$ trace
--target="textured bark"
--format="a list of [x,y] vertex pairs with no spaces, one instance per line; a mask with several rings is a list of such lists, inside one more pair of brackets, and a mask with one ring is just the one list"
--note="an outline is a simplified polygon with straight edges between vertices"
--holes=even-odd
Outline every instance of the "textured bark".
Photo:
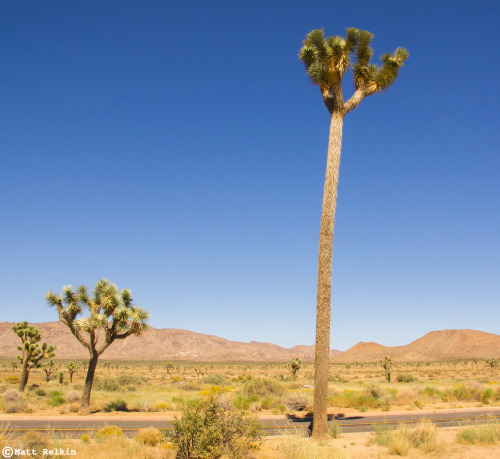
[[25,388],[26,387],[29,375],[27,356],[23,355],[23,364],[22,362],[20,381],[18,389],[20,392],[24,392]]
[[91,391],[95,372],[97,366],[99,354],[95,350],[91,353],[91,357],[88,364],[88,369],[84,388],[80,405],[79,414],[90,414],[90,407],[89,409]]
[[338,180],[340,161],[343,123],[343,113],[339,111],[333,111],[331,119],[327,162],[320,231],[318,270],[317,299],[315,365],[313,438],[321,438],[328,435],[327,409],[328,387],[328,372],[330,341],[331,291],[332,267],[332,253]]

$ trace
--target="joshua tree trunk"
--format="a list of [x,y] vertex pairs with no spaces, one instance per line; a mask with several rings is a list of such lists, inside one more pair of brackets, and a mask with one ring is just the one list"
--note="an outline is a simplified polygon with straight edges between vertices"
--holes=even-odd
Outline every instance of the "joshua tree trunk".
[[90,409],[89,407],[91,391],[96,367],[97,367],[98,359],[99,355],[95,348],[91,353],[90,359],[88,365],[88,369],[81,401],[80,409],[79,410],[79,414],[84,414],[82,415],[90,414]]
[[18,389],[20,392],[24,392],[26,385],[28,380],[29,374],[28,364],[27,357],[25,357],[22,364],[20,380],[19,387]]
[[316,332],[315,361],[314,406],[313,433],[314,438],[320,438],[328,435],[327,411],[328,385],[328,371],[330,340],[331,285],[332,273],[332,252],[337,194],[341,149],[343,121],[343,114],[333,111],[331,119],[327,162],[320,231],[318,270]]

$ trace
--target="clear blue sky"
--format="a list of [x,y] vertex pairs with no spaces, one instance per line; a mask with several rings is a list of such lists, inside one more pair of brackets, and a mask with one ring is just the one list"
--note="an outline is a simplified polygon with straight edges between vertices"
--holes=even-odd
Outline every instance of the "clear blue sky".
[[492,1],[395,1],[379,2],[227,1],[193,2],[149,1],[23,2],[11,0],[0,4],[0,97],[1,321],[57,321],[57,312],[45,305],[46,290],[60,291],[62,285],[94,284],[101,276],[133,291],[135,303],[149,310],[153,327],[186,329],[242,341],[258,340],[286,346],[314,343],[318,239],[328,136],[329,118],[317,88],[311,85],[297,56],[305,34],[323,26],[327,35],[343,34],[347,26],[374,32],[375,57],[405,46],[411,55],[390,91],[367,99],[345,119],[333,261],[332,347],[344,350],[361,340],[390,345],[405,344],[434,329],[471,328],[500,334],[500,200],[498,19],[500,4]]

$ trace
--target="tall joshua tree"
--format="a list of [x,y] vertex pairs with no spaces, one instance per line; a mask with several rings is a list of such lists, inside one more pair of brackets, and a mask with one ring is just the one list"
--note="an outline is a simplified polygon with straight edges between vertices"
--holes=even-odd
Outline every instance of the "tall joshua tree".
[[41,366],[40,361],[45,358],[51,359],[55,356],[54,352],[55,346],[49,346],[45,341],[40,349],[39,343],[41,336],[41,332],[36,326],[30,325],[25,321],[14,325],[12,329],[21,340],[23,345],[17,347],[18,351],[20,351],[22,355],[17,356],[21,364],[21,374],[19,387],[19,391],[23,392],[27,383],[30,371],[33,368],[37,368]]
[[[332,263],[332,250],[343,125],[344,117],[352,110],[358,106],[363,99],[375,93],[387,90],[397,78],[399,70],[410,54],[403,48],[397,48],[394,54],[384,54],[381,58],[382,66],[370,63],[373,51],[370,46],[373,36],[370,32],[348,27],[345,39],[339,36],[325,37],[322,29],[313,30],[306,36],[298,58],[305,64],[308,76],[313,84],[319,86],[324,103],[331,117],[328,148],[328,152],[320,231],[318,273],[315,369],[314,410],[313,437],[320,438],[328,434],[327,415],[327,400],[328,366],[330,339],[330,318]],[[345,103],[342,90],[342,78],[348,70],[352,70],[355,91]]]
[[[85,383],[81,400],[80,414],[90,414],[89,404],[93,380],[99,357],[115,340],[122,340],[131,335],[139,335],[146,329],[149,316],[148,312],[133,305],[131,291],[126,289],[119,291],[116,285],[105,279],[102,279],[96,283],[92,297],[88,294],[86,286],[82,285],[75,290],[70,286],[64,286],[62,295],[58,295],[49,291],[46,296],[49,305],[57,307],[60,321],[65,324],[76,338],[88,351],[90,356]],[[90,315],[86,317],[76,318],[87,309]]]

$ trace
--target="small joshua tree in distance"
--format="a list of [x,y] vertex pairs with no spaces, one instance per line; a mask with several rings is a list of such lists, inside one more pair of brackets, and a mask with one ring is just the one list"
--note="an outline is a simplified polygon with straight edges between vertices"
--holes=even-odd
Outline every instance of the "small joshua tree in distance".
[[23,344],[16,349],[22,353],[17,357],[21,363],[21,374],[19,386],[19,391],[24,392],[28,379],[30,370],[33,368],[38,368],[42,359],[46,358],[51,359],[56,355],[54,354],[55,346],[49,346],[45,341],[40,349],[39,343],[41,336],[41,332],[36,326],[27,324],[29,323],[25,321],[16,324],[11,328],[21,340]]
[[499,359],[491,358],[489,358],[485,360],[485,364],[490,367],[492,375],[494,373],[494,369],[498,366],[499,362]]
[[42,369],[44,372],[46,376],[46,382],[49,382],[51,374],[55,368],[55,366],[52,359],[51,358],[50,362],[42,364]]
[[71,384],[72,382],[73,375],[79,371],[80,367],[72,361],[68,362],[67,361],[66,367],[68,370],[70,381]]
[[391,382],[391,374],[390,369],[394,366],[394,362],[390,357],[386,356],[379,362],[386,372],[386,378],[388,382]]
[[293,357],[285,366],[287,368],[291,371],[293,378],[295,379],[297,378],[297,374],[301,367],[302,363],[301,359],[297,357]]

